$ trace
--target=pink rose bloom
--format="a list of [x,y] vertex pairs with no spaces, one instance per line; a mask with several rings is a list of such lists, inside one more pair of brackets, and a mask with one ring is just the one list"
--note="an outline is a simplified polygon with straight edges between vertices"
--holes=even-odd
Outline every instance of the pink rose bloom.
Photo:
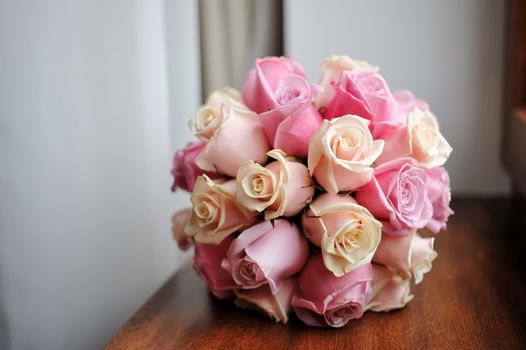
[[199,175],[205,174],[212,178],[216,178],[219,176],[215,172],[205,171],[201,169],[197,166],[195,161],[197,157],[205,147],[205,142],[196,142],[194,143],[188,143],[183,149],[176,151],[173,160],[173,167],[171,173],[174,177],[174,181],[171,189],[174,193],[178,187],[179,188],[191,192],[195,183],[196,179]]
[[404,236],[394,236],[384,235],[373,258],[373,262],[384,266],[395,272],[403,279],[414,277],[416,285],[421,282],[424,274],[430,271],[432,267],[432,263],[437,256],[437,252],[433,250],[434,238],[423,238],[414,230],[411,234]]
[[383,164],[375,168],[372,181],[368,183],[357,191],[356,196],[357,202],[367,208],[375,218],[383,224],[382,232],[393,235],[408,235],[415,228],[423,228],[430,221],[433,211],[432,204],[428,197],[427,178],[425,171],[419,167],[417,162],[411,158],[400,158]]
[[219,245],[211,244],[195,244],[194,265],[195,270],[207,285],[210,291],[218,298],[222,299],[227,298],[233,295],[233,291],[239,287],[234,281],[229,273],[221,267],[221,261],[223,260],[230,245],[233,240],[233,237],[226,237]]
[[396,309],[402,308],[415,297],[410,292],[410,279],[403,279],[395,273],[387,268],[376,264],[372,264],[373,270],[373,278],[371,284],[371,291],[368,297],[369,300],[365,309],[377,312],[387,312]]
[[254,289],[268,283],[273,293],[277,292],[278,281],[297,273],[301,270],[308,258],[308,244],[296,225],[286,220],[277,220],[273,222],[263,221],[242,232],[233,242],[221,266],[231,273],[235,282],[244,289]]
[[366,264],[340,277],[336,277],[333,273],[326,269],[320,254],[312,255],[299,277],[299,283],[298,292],[292,297],[292,306],[297,316],[307,325],[322,327],[343,327],[349,320],[361,317],[363,313],[367,295],[370,290],[370,282],[372,278],[372,271],[371,264]]
[[185,251],[189,249],[193,245],[193,241],[191,237],[187,236],[184,232],[184,228],[189,219],[191,215],[192,211],[191,209],[185,209],[175,213],[172,218],[172,231],[174,240],[177,242],[179,249]]
[[336,94],[328,106],[323,116],[327,119],[331,119],[348,114],[353,114],[369,120],[373,124],[379,122],[392,120],[398,108],[398,104],[392,95],[385,81],[380,74],[372,70],[351,69],[343,72],[340,80],[338,84],[333,84]]
[[433,215],[426,227],[434,233],[437,233],[446,228],[446,224],[450,215],[454,213],[449,206],[451,199],[451,193],[449,177],[447,171],[443,168],[432,168],[434,169],[425,170],[428,178],[428,195],[433,207]]
[[272,291],[268,284],[254,289],[239,289],[235,291],[236,298],[234,301],[235,305],[243,309],[254,309],[262,312],[277,322],[287,323],[289,314],[291,309],[291,302],[292,296],[296,290],[297,286],[297,282],[295,278],[289,277],[278,282],[276,288],[276,293],[272,293]]

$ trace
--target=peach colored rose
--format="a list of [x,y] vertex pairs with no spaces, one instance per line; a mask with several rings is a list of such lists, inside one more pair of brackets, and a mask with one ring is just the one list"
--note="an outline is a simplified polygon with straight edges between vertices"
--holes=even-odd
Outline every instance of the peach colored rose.
[[172,231],[174,240],[176,241],[179,248],[184,251],[188,250],[193,244],[192,238],[188,236],[184,233],[184,228],[189,219],[191,215],[192,211],[191,209],[185,209],[175,213],[172,218]]
[[382,152],[384,144],[383,140],[374,140],[368,128],[369,122],[365,119],[352,115],[347,115],[342,117],[324,121],[321,126],[311,139],[309,146],[308,166],[310,173],[327,192],[334,194],[340,191],[349,191],[357,189],[370,181],[373,174],[372,164]]
[[252,161],[248,161],[242,164],[237,173],[236,181],[237,183],[236,198],[239,203],[249,210],[261,212],[265,210],[265,219],[268,220],[276,218],[280,216],[292,216],[298,214],[311,199],[314,193],[314,187],[307,168],[302,163],[295,159],[287,157],[281,150],[273,150],[267,153],[269,157],[276,160],[264,167],[259,164]]
[[192,208],[192,214],[185,227],[185,232],[188,236],[192,236],[197,243],[203,243],[218,244],[227,236],[239,230],[249,226],[255,221],[255,215],[249,212],[236,202],[235,197],[235,192],[236,184],[234,180],[229,180],[221,183],[213,181],[205,175],[198,177],[191,196]]
[[276,289],[276,293],[272,293],[271,289],[267,284],[255,289],[239,289],[235,291],[236,298],[234,302],[237,306],[243,309],[254,309],[262,312],[277,322],[287,323],[291,308],[291,302],[292,296],[296,290],[297,286],[297,282],[295,278],[288,277],[278,282]]
[[373,277],[371,283],[371,291],[368,297],[369,299],[367,303],[366,309],[377,312],[387,312],[396,309],[402,308],[415,297],[410,292],[410,279],[403,279],[393,271],[383,266],[375,264],[372,264],[373,270]]
[[310,241],[321,248],[324,264],[335,276],[341,276],[354,270],[361,266],[370,262],[380,242],[381,236],[381,224],[371,215],[367,209],[357,204],[355,200],[349,195],[337,195],[325,193],[317,197],[310,205],[302,217],[303,228]]

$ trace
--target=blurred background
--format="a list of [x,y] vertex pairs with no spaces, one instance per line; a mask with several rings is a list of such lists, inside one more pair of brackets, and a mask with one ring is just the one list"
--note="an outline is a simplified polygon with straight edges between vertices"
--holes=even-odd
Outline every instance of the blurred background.
[[289,0],[132,0],[66,0],[31,1],[0,0],[0,349],[89,349],[102,347],[119,328],[190,255],[179,252],[171,238],[170,217],[174,211],[187,205],[187,194],[170,192],[173,150],[183,147],[192,137],[186,123],[209,92],[226,84],[239,88],[257,56],[286,54],[293,57],[306,68],[310,80],[315,83],[320,77],[319,63],[330,54],[344,54],[379,65],[392,90],[408,88],[429,103],[454,151],[447,164],[455,196],[508,196],[512,185],[500,161],[504,104],[506,1],[487,0],[321,1]]

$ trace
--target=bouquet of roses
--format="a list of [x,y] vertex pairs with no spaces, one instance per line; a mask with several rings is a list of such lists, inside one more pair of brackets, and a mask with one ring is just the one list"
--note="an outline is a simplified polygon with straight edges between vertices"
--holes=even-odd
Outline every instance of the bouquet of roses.
[[391,92],[376,66],[344,56],[332,56],[323,62],[321,84],[310,84],[303,69],[291,59],[280,57],[257,59],[255,68],[250,71],[241,93],[231,88],[224,88],[212,93],[188,125],[200,141],[190,144],[175,153],[173,172],[173,192],[178,188],[191,192],[191,208],[176,213],[172,219],[174,238],[182,250],[195,245],[194,268],[217,298],[233,298],[236,306],[261,310],[277,321],[287,322],[291,310],[307,325],[341,327],[351,319],[361,317],[365,310],[387,311],[404,307],[413,297],[410,285],[420,283],[437,255],[433,248],[434,238],[424,238],[416,230],[426,228],[436,234],[445,227],[449,216],[450,190],[448,174],[442,166],[453,150],[440,132],[437,121],[426,103],[406,90]]

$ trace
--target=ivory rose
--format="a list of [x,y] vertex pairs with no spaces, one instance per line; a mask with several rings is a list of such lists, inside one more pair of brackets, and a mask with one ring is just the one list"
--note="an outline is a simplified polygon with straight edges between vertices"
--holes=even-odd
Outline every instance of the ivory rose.
[[328,105],[323,117],[327,119],[331,119],[349,114],[357,115],[368,120],[372,123],[392,120],[398,108],[398,104],[392,95],[384,79],[377,72],[370,70],[353,69],[344,71],[338,84],[332,84],[335,91],[335,95]]
[[184,251],[188,250],[193,244],[192,238],[186,235],[184,231],[184,228],[189,219],[191,215],[192,211],[191,209],[185,209],[175,213],[172,218],[172,231],[173,237],[177,244],[179,248]]
[[261,212],[265,210],[265,220],[269,220],[282,216],[292,216],[298,214],[311,199],[314,193],[314,186],[305,165],[293,158],[287,158],[286,154],[280,150],[273,150],[267,153],[269,157],[276,160],[264,167],[252,161],[248,161],[242,164],[237,173],[236,181],[237,185],[236,196],[238,202],[249,210]]
[[341,327],[348,323],[351,319],[360,318],[363,313],[367,295],[370,290],[370,282],[372,278],[372,271],[371,264],[366,264],[343,276],[337,277],[326,268],[320,253],[310,257],[307,264],[300,274],[297,294],[293,296],[291,304],[298,318],[308,325],[322,327]]
[[369,264],[381,240],[381,224],[371,215],[367,209],[357,204],[355,200],[349,195],[337,195],[325,193],[317,197],[309,206],[302,217],[302,225],[309,240],[315,245],[321,247],[322,256],[326,268],[336,276],[341,276],[354,270],[365,264]]
[[422,238],[414,229],[409,236],[390,236],[386,235],[383,237],[373,258],[373,262],[384,266],[397,273],[402,278],[406,279],[413,276],[415,279],[415,283],[419,283],[422,279],[424,274],[430,271],[432,266],[432,262],[438,254],[433,250],[434,238]]
[[201,153],[205,146],[205,142],[197,142],[195,143],[188,143],[184,149],[176,151],[173,161],[173,167],[171,173],[174,177],[174,181],[171,189],[174,193],[178,187],[179,188],[191,192],[195,183],[196,179],[199,175],[206,174],[211,178],[216,178],[219,176],[217,173],[209,171],[205,171],[201,169],[196,165],[195,161],[198,155]]
[[260,121],[256,113],[251,111],[239,101],[233,92],[218,92],[212,94],[207,104],[201,107],[197,114],[189,123],[194,134],[206,143],[204,148],[196,159],[197,166],[203,170],[217,172],[234,177],[239,167],[244,161],[251,160],[262,163],[266,162],[267,158],[266,154],[270,148]]
[[273,294],[277,293],[279,281],[295,274],[301,270],[308,258],[308,243],[302,235],[296,225],[286,220],[277,220],[273,222],[264,221],[245,230],[233,241],[222,264],[223,268],[231,273],[235,282],[243,289],[253,289],[268,284]]
[[308,166],[310,173],[327,192],[334,194],[340,191],[349,191],[357,189],[370,181],[373,174],[372,164],[382,152],[384,144],[383,140],[374,140],[368,128],[369,121],[354,115],[348,115],[325,121],[310,140],[309,149]]
[[377,312],[387,312],[396,309],[402,308],[415,297],[410,292],[410,279],[403,279],[398,275],[384,266],[373,264],[372,265],[373,276],[371,284],[371,291],[368,298],[366,309]]
[[347,56],[343,55],[333,55],[323,61],[321,65],[322,73],[320,84],[324,90],[316,96],[315,104],[318,109],[325,108],[335,95],[333,84],[339,84],[342,73],[346,70],[356,69],[369,70],[377,72],[379,68],[363,61],[354,60]]
[[445,229],[448,217],[454,213],[449,207],[451,199],[451,193],[449,177],[447,171],[443,168],[434,168],[426,170],[428,181],[428,195],[433,207],[433,211],[432,218],[426,226],[432,233],[437,233],[441,230]]
[[245,309],[254,309],[262,312],[277,322],[287,323],[291,308],[291,302],[292,296],[296,289],[297,285],[296,279],[290,277],[284,279],[277,284],[275,295],[267,284],[255,289],[239,289],[235,291],[236,298],[233,302],[239,307]]
[[356,200],[370,211],[372,215],[383,224],[383,232],[393,235],[408,235],[414,228],[423,228],[430,221],[433,210],[427,191],[427,177],[425,171],[419,167],[417,162],[411,158],[400,158],[385,163],[375,168],[373,179],[356,192]]
[[230,245],[234,238],[230,236],[224,239],[219,245],[211,244],[195,244],[194,263],[194,269],[207,285],[210,291],[218,298],[223,299],[233,296],[233,291],[239,288],[232,278],[230,274],[221,267],[221,261],[223,260]]
[[249,212],[236,202],[235,197],[235,193],[236,185],[235,180],[229,180],[221,183],[213,181],[205,175],[198,177],[191,196],[192,208],[192,214],[185,227],[185,232],[188,236],[192,236],[196,242],[201,243],[219,244],[225,237],[239,230],[249,226],[255,221],[255,215]]

